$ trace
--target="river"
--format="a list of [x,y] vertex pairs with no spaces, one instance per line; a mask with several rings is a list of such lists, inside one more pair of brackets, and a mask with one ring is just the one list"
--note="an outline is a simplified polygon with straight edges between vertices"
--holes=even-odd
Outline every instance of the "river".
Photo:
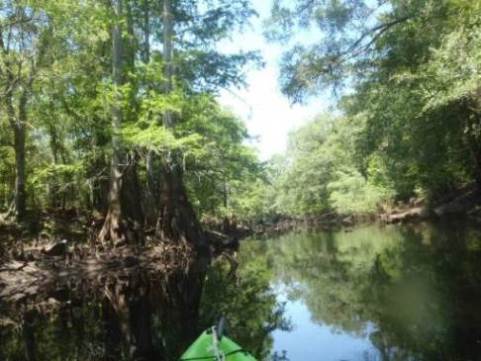
[[112,282],[100,292],[87,292],[85,287],[73,286],[41,302],[32,303],[24,300],[15,305],[0,304],[0,360],[12,361],[21,360],[175,360],[198,333],[223,315],[227,318],[229,335],[260,360],[320,361],[415,360],[481,360],[481,231],[460,221],[447,224],[425,224],[406,226],[364,226],[333,232],[295,232],[270,239],[250,239],[242,241],[238,256],[238,267],[223,259],[215,260],[203,282],[194,275],[178,275],[168,280],[149,282],[142,278],[119,280]]

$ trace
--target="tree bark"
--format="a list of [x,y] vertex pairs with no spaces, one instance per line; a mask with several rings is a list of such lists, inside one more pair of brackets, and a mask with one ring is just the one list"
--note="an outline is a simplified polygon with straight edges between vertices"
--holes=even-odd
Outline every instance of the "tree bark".
[[[158,203],[160,196],[159,192],[160,180],[160,170],[158,164],[159,157],[153,150],[149,150],[146,157],[147,189],[146,188],[145,207],[145,213],[146,223],[149,225],[154,225],[158,216]],[[142,61],[146,64],[150,64],[151,55],[150,42],[151,32],[150,28],[151,24],[150,20],[151,16],[150,11],[150,4],[149,0],[143,0],[142,7],[143,5],[143,36]],[[148,83],[147,87],[148,91],[152,89]]]
[[26,190],[25,186],[26,180],[26,167],[25,144],[26,137],[25,126],[22,124],[17,124],[14,129],[14,143],[16,167],[15,192],[15,213],[17,221],[20,222],[25,219],[26,211]]
[[109,209],[102,229],[98,238],[102,244],[109,242],[116,244],[121,243],[143,243],[143,216],[139,205],[137,173],[135,156],[129,155],[125,152],[122,142],[121,131],[123,116],[120,97],[118,88],[124,84],[123,63],[123,44],[121,22],[123,11],[122,0],[115,0],[113,4],[116,21],[112,30],[112,70],[113,82],[117,92],[112,109],[112,146],[113,150],[111,166],[111,177],[109,195]]
[[159,216],[156,227],[157,235],[164,240],[176,242],[184,242],[196,245],[201,247],[205,246],[205,236],[194,210],[188,199],[188,195],[183,182],[182,172],[177,166],[173,166],[167,162],[163,163],[163,174],[161,196],[161,207]]
[[150,62],[150,33],[151,35],[150,28],[150,11],[149,0],[143,0],[143,12],[144,18],[143,16],[144,25],[143,23],[144,38],[142,55],[143,61],[146,64]]
[[27,113],[27,104],[30,90],[32,86],[36,69],[32,69],[29,81],[20,96],[18,103],[18,120],[15,128],[14,139],[17,169],[16,182],[16,210],[17,220],[20,221],[24,219],[26,211],[26,191],[25,187],[26,183],[26,135]]
[[[13,142],[15,157],[15,181],[14,204],[14,211],[17,222],[20,222],[24,220],[26,211],[26,191],[25,187],[26,181],[26,162],[25,149],[26,137],[25,120],[19,119],[22,114],[22,118],[26,118],[25,109],[21,112],[19,112],[18,118],[13,103],[13,95],[11,90],[5,94],[5,102],[8,120],[14,136],[14,144]],[[23,104],[19,104],[20,107]]]
[[[49,197],[50,207],[55,209],[62,205],[62,208],[65,208],[65,191],[60,190],[58,184],[58,179],[53,179],[49,184]],[[57,130],[53,124],[48,124],[48,130],[50,139],[49,143],[53,159],[54,166],[59,164],[59,149],[60,149],[58,137]],[[59,200],[62,199],[62,202]],[[59,197],[62,196],[62,198]]]
[[[188,195],[183,182],[183,171],[181,167],[180,156],[177,152],[170,152],[161,162],[162,171],[161,198],[160,196],[161,207],[156,227],[156,233],[162,239],[173,242],[184,242],[192,244],[205,250],[206,246],[205,237],[192,206],[188,199]],[[165,71],[165,90],[166,94],[172,91],[174,69],[172,64],[173,54],[172,40],[173,34],[173,18],[171,6],[171,0],[163,0],[163,51]],[[164,113],[164,125],[168,128],[173,129],[174,125],[174,121],[172,113],[168,111]]]

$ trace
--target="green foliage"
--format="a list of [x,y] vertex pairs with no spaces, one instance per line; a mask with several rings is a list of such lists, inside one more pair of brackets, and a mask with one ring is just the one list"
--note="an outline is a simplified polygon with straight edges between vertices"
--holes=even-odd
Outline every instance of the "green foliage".
[[185,153],[185,173],[187,185],[191,193],[193,204],[201,215],[219,218],[238,214],[239,209],[236,204],[236,197],[242,190],[247,188],[260,177],[261,169],[255,151],[249,146],[245,144],[248,137],[247,129],[244,124],[229,111],[220,107],[213,97],[205,94],[189,98],[180,112],[185,122],[178,127],[178,138],[183,139],[189,139],[196,138],[197,142]]
[[[59,0],[23,1],[5,1],[0,12],[0,35],[4,48],[0,55],[0,91],[3,96],[8,89],[13,89],[11,100],[18,119],[21,100],[25,96],[26,174],[29,207],[39,209],[52,206],[79,207],[89,210],[105,211],[112,151],[112,131],[111,118],[113,105],[119,106],[123,114],[121,134],[117,134],[125,152],[134,155],[138,163],[141,192],[146,189],[146,157],[150,150],[164,157],[174,152],[180,155],[189,192],[199,213],[218,214],[222,204],[224,184],[237,188],[235,183],[257,178],[259,166],[256,154],[243,143],[248,136],[244,125],[230,113],[220,107],[215,98],[218,88],[243,84],[243,66],[260,63],[257,53],[223,54],[218,51],[217,43],[235,31],[240,31],[255,14],[248,1],[172,1],[174,31],[173,44],[175,49],[172,67],[176,68],[171,91],[166,92],[165,65],[162,52],[157,45],[163,41],[162,2],[124,1],[122,19],[114,19],[110,2]],[[13,197],[16,165],[13,140],[14,130],[12,119],[8,118],[7,105],[2,97],[0,110],[0,207],[3,211],[9,207]],[[112,85],[112,47],[111,30],[114,20],[121,20],[123,43],[122,63],[124,76],[122,87]],[[168,129],[162,124],[166,111],[175,118],[175,127]],[[19,79],[10,79],[9,70]],[[232,213],[232,206],[227,209],[221,213]]]
[[326,115],[322,115],[291,134],[289,147],[285,164],[286,168],[282,174],[277,177],[276,182],[278,189],[278,210],[280,214],[288,214],[298,216],[309,214],[314,215],[329,211],[348,214],[361,214],[375,211],[380,204],[388,200],[391,195],[391,191],[388,184],[383,180],[375,182],[367,175],[362,174],[356,156],[356,142],[365,125],[362,117],[352,118],[340,117],[336,118]]
[[[31,192],[36,196],[35,201],[41,204],[55,206],[65,206],[67,199],[73,205],[78,207],[82,205],[82,199],[75,199],[72,195],[72,191],[76,189],[86,193],[88,192],[87,184],[83,182],[85,175],[85,166],[80,162],[70,164],[47,164],[42,167],[35,168],[30,178]],[[62,204],[58,203],[57,198],[63,198]]]
[[135,146],[154,151],[158,153],[167,153],[171,151],[181,150],[185,153],[193,152],[197,148],[199,152],[202,151],[199,144],[200,140],[200,135],[194,134],[180,138],[174,135],[171,130],[162,125],[152,124],[146,128],[140,128],[139,124],[123,127],[123,136],[125,141]]
[[380,205],[382,201],[388,199],[388,194],[383,194],[383,190],[371,184],[355,169],[348,169],[339,171],[334,174],[335,180],[328,184],[328,190],[330,194],[330,201],[334,209],[341,213],[349,213],[360,214],[370,212],[374,212]]
[[[267,25],[267,34],[274,40],[298,39],[295,35],[300,31],[317,29],[321,33],[319,42],[310,45],[296,44],[285,54],[281,79],[282,90],[294,101],[302,101],[326,88],[338,90],[345,86],[351,88],[349,95],[342,97],[339,106],[345,117],[355,124],[362,117],[362,125],[339,128],[342,138],[351,139],[352,146],[341,145],[340,149],[347,149],[351,159],[336,155],[336,150],[324,146],[314,147],[307,151],[305,159],[295,156],[299,161],[293,165],[291,180],[300,182],[294,189],[302,189],[304,185],[307,192],[289,195],[297,213],[305,213],[309,210],[318,211],[332,207],[350,212],[375,208],[376,203],[387,198],[406,200],[420,192],[433,199],[475,182],[479,185],[481,177],[481,113],[479,90],[481,59],[480,33],[481,29],[480,4],[476,1],[453,0],[439,1],[425,0],[404,2],[395,0],[380,2],[362,1],[331,1],[315,2],[300,0],[292,2],[277,0],[274,4],[271,18]],[[320,149],[324,150],[310,159],[309,154]],[[319,186],[330,184],[328,188]]]

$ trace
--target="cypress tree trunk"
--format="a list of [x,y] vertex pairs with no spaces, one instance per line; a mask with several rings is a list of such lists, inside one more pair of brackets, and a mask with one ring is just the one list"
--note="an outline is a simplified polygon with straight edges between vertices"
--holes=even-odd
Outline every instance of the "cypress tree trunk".
[[[55,209],[62,205],[62,209],[66,208],[65,207],[65,192],[60,190],[58,186],[58,179],[53,179],[49,186],[49,199],[50,207]],[[48,129],[50,140],[49,144],[50,146],[54,164],[57,165],[59,164],[59,143],[57,131],[54,125],[50,124],[48,127]],[[58,197],[62,195],[62,198]]]
[[[26,191],[25,187],[26,181],[26,159],[25,150],[26,141],[25,116],[26,118],[25,109],[22,110],[17,117],[13,103],[13,95],[11,90],[6,93],[4,100],[6,107],[9,124],[13,132],[14,139],[15,169],[15,176],[14,211],[17,222],[24,220],[26,211]],[[18,107],[23,106],[20,103]],[[19,119],[21,115],[23,119]],[[13,78],[11,80],[13,83]]]
[[24,221],[26,210],[26,191],[25,187],[26,179],[26,162],[25,149],[26,133],[24,124],[16,124],[14,128],[14,138],[15,160],[16,168],[15,191],[15,197],[14,201],[15,205],[15,215],[18,222]]
[[157,235],[162,239],[177,242],[185,242],[200,246],[205,246],[205,237],[194,210],[188,199],[187,192],[183,183],[183,178],[181,169],[167,161],[163,162],[163,174],[161,194],[161,207],[156,227]]
[[[158,216],[158,204],[160,197],[159,191],[160,183],[160,170],[158,164],[159,156],[153,151],[151,150],[147,152],[146,161],[147,185],[145,199],[145,216],[147,225],[154,225]],[[142,60],[145,64],[149,64],[151,58],[150,39],[151,35],[150,6],[149,0],[143,0],[142,4],[143,16],[143,40],[141,56],[142,56]],[[148,90],[150,90],[150,86],[148,86]]]
[[[26,183],[26,135],[27,113],[27,105],[29,93],[31,89],[36,69],[33,69],[29,80],[25,88],[21,94],[18,103],[18,120],[15,127],[15,135],[14,139],[15,145],[15,152],[17,169],[16,184],[16,203],[15,201],[17,221],[18,219],[20,221],[24,219],[26,211],[26,191],[25,187]],[[40,51],[41,54],[44,51]]]
[[[101,243],[110,242],[116,244],[121,242],[138,243],[143,243],[143,216],[140,206],[139,187],[136,169],[136,159],[134,155],[128,155],[123,147],[121,134],[121,130],[123,117],[120,96],[117,95],[112,108],[112,146],[113,150],[111,168],[111,177],[109,195],[109,207],[103,227],[98,238]],[[120,87],[124,83],[123,64],[123,53],[121,20],[123,12],[122,0],[116,0],[112,3],[116,21],[112,31],[112,70],[113,82],[116,87]]]
[[[180,154],[173,152],[161,160],[162,174],[162,181],[160,195],[161,207],[156,227],[156,232],[162,239],[175,242],[187,242],[201,247],[205,246],[205,237],[192,206],[189,201],[188,196],[183,181],[183,173],[180,160]],[[171,4],[171,0],[163,0],[163,51],[165,66],[165,92],[168,93],[172,91],[172,81],[174,69],[172,62],[172,55],[173,49],[172,45],[173,27]],[[172,113],[168,111],[164,113],[164,125],[168,128],[174,128],[174,122]]]

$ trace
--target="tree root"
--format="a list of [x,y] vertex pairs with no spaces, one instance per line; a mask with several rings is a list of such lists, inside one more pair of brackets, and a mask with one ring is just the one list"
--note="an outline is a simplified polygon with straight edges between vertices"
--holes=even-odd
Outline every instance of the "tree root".
[[7,302],[14,302],[24,299],[40,297],[44,294],[48,296],[49,292],[54,292],[64,288],[70,288],[72,284],[87,284],[94,288],[105,286],[109,279],[128,278],[136,274],[145,274],[154,279],[162,279],[176,272],[187,273],[195,262],[195,254],[192,247],[185,244],[177,245],[163,243],[153,247],[145,247],[141,249],[135,249],[131,247],[121,247],[95,255],[91,255],[75,260],[70,257],[54,257],[40,253],[35,260],[21,263],[13,260],[5,262],[3,267],[0,271],[0,300]]

